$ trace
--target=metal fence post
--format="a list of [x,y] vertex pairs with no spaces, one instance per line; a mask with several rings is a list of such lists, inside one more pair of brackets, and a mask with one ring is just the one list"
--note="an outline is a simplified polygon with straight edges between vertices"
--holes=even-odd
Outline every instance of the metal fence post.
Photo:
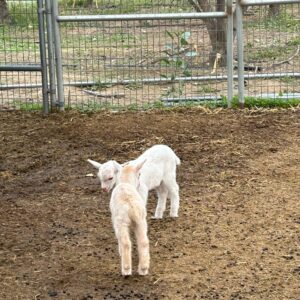
[[51,17],[51,0],[45,0],[46,16],[47,39],[48,51],[48,59],[49,81],[49,91],[51,107],[52,111],[55,107],[56,109],[57,101],[56,96],[55,75],[55,64],[54,57],[53,42],[54,44],[53,32],[51,24],[52,24]]
[[47,68],[46,55],[45,36],[44,17],[44,13],[43,0],[37,0],[38,12],[39,42],[40,52],[41,68],[42,84],[43,106],[43,112],[46,114],[50,113],[49,112],[48,91],[48,83]]
[[61,49],[61,42],[60,35],[59,24],[57,20],[58,12],[58,2],[57,0],[53,0],[51,1],[52,7],[51,5],[52,19],[52,25],[54,36],[53,34],[54,42],[55,59],[56,65],[56,76],[57,92],[58,102],[57,102],[59,110],[63,111],[64,109],[64,97],[63,76],[62,66]]
[[236,13],[237,41],[238,61],[238,90],[239,104],[242,109],[244,106],[244,55],[243,34],[243,12],[241,4],[241,0],[238,0],[236,4]]
[[227,0],[227,72],[228,76],[227,83],[227,104],[230,109],[232,105],[233,91],[233,15],[232,0]]

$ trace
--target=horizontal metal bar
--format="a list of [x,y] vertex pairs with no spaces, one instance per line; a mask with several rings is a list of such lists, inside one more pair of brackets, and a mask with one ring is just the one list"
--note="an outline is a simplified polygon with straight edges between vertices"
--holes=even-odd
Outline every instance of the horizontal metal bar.
[[[144,83],[154,83],[152,84],[166,83],[184,81],[206,81],[223,80],[227,80],[228,76],[219,75],[221,76],[204,76],[182,77],[177,77],[173,80],[168,78],[151,78],[139,79],[117,80],[113,80],[109,82],[97,82],[93,81],[81,82],[76,82],[66,83],[65,86],[93,86],[99,84],[103,85],[118,84]],[[245,79],[266,78],[271,78],[292,77],[300,77],[300,73],[277,73],[271,74],[265,73],[267,74],[245,74]],[[233,77],[236,81],[238,79],[238,75],[234,75]]]
[[300,3],[300,0],[265,0],[240,0],[241,5],[244,6],[250,6],[265,5],[269,5],[276,4],[280,5],[293,4]]
[[[173,80],[166,78],[147,78],[143,79],[113,80],[108,82],[86,81],[82,81],[65,83],[64,86],[73,86],[77,87],[86,86],[95,86],[100,84],[103,85],[118,85],[116,84],[125,85],[135,83],[143,83],[154,84],[175,82],[184,81],[206,81],[223,80],[227,80],[227,76],[196,76],[192,77],[177,77]],[[293,77],[300,78],[300,73],[278,73],[270,74],[267,73],[263,74],[245,74],[245,79],[258,79],[262,78],[267,79],[289,77]],[[22,88],[40,88],[43,86],[40,84],[17,84],[13,85],[0,85],[0,90],[4,90]],[[236,80],[238,79],[238,75],[234,75],[234,79]]]
[[218,18],[225,18],[228,14],[224,12],[203,12],[201,13],[175,13],[153,14],[129,14],[107,15],[87,15],[77,16],[79,15],[73,16],[58,16],[57,19],[58,22],[75,22],[98,21],[123,21],[146,20],[159,20],[182,19],[195,19]]
[[[161,101],[168,103],[173,103],[193,101],[197,102],[212,101],[221,101],[223,97],[219,96],[212,96],[208,95],[206,96],[190,96],[178,98],[169,98],[171,97],[165,98],[161,98]],[[263,94],[259,95],[259,98],[266,99],[279,99],[283,100],[296,99],[300,99],[300,93],[290,93],[281,95],[274,93],[270,93],[268,94]],[[254,98],[258,97],[254,95],[255,96],[247,96],[250,97],[256,97]]]
[[19,72],[24,71],[28,72],[33,71],[42,71],[42,69],[41,65],[35,64],[30,64],[26,65],[0,65],[0,71],[13,71]]
[[220,96],[212,96],[208,95],[206,96],[188,96],[179,98],[179,97],[172,98],[170,97],[165,98],[161,98],[161,101],[166,102],[178,102],[185,101],[183,102],[192,101],[211,101],[213,100],[218,101],[222,100],[222,97]]

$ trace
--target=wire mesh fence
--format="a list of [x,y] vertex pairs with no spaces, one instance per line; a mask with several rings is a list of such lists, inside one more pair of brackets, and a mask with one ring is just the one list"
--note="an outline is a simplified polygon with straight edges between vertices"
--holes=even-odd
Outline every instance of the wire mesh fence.
[[42,91],[34,86],[41,86],[41,71],[9,71],[10,67],[16,67],[25,65],[34,67],[40,63],[40,57],[38,27],[37,6],[36,1],[29,0],[17,1],[6,1],[8,13],[6,14],[2,13],[5,7],[1,6],[2,11],[0,25],[0,65],[3,69],[0,69],[0,109],[15,109],[26,106],[31,107],[35,107],[37,103],[41,103],[41,99]]
[[[209,57],[208,38],[205,32],[203,24],[202,20],[152,20],[143,22],[137,21],[124,21],[90,22],[86,24],[68,24],[61,28],[62,38],[62,57],[65,64],[65,83],[70,85],[66,90],[69,105],[75,102],[82,105],[90,105],[89,100],[93,99],[92,104],[109,105],[147,104],[166,99],[185,99],[201,95],[216,95],[224,83],[210,80],[206,82],[195,80],[186,80],[190,77],[211,77],[212,70],[209,65],[208,59]],[[214,74],[222,75],[225,70],[220,70]],[[84,87],[80,86],[84,82]]]
[[[226,36],[226,18],[219,17],[209,18],[190,17],[186,18],[158,17],[162,14],[182,14],[203,11],[225,11],[225,0],[222,6],[216,6],[216,1],[150,0],[60,0],[59,5],[59,16],[81,16],[96,15],[109,16],[122,14],[129,16],[151,14],[152,18],[112,18],[108,20],[59,22],[61,45],[62,67],[65,106],[86,109],[132,107],[142,107],[199,101],[217,102],[227,95]],[[276,98],[299,98],[300,48],[300,7],[298,3],[275,6],[253,6],[244,8],[243,24],[244,30],[245,96]],[[0,25],[0,73],[0,109],[40,106],[42,102],[41,79],[41,72],[22,72],[2,71],[1,66],[15,64],[40,64],[38,37],[37,8],[36,1],[13,1],[7,0],[9,18]],[[233,56],[235,60],[234,75],[237,79],[237,42],[235,38]],[[234,86],[234,95],[238,94],[236,80]]]
[[246,81],[246,94],[250,96],[270,98],[292,98],[300,96],[300,10],[299,4],[279,5],[275,10],[268,6],[259,6],[248,7],[245,13],[244,20],[244,26],[245,30],[244,41],[245,77],[255,74],[266,74],[267,76]]

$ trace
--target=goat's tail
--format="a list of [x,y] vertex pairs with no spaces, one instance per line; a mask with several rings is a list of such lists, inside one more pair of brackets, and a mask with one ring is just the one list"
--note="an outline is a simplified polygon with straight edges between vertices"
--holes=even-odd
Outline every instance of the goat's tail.
[[175,155],[175,161],[177,166],[179,166],[181,162],[179,158]]

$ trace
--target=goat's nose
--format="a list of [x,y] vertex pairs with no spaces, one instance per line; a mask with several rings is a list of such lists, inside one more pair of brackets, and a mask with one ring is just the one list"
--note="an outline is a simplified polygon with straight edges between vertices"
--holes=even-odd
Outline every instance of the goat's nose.
[[103,187],[102,189],[104,192],[108,192],[108,188],[107,187]]

